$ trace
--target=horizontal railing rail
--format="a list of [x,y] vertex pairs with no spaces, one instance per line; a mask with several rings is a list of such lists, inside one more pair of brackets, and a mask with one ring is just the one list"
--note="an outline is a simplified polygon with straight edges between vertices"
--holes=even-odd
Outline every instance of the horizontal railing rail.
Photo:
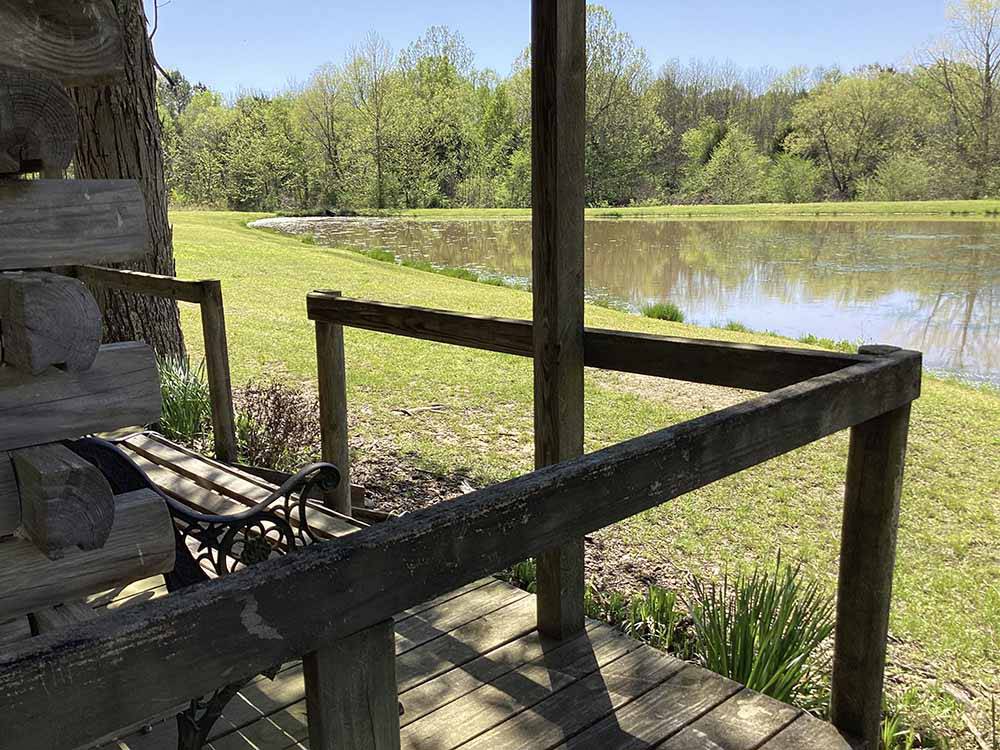
[[[587,328],[584,335],[585,365],[596,368],[760,391],[770,391],[870,359],[868,356],[789,347],[765,346]],[[346,298],[327,292],[315,292],[307,296],[307,309],[311,320],[525,357],[533,357],[532,321],[471,315],[433,309]]]
[[205,351],[205,363],[211,402],[215,455],[219,460],[229,463],[237,461],[237,447],[233,398],[223,297],[221,281],[215,279],[185,280],[162,275],[88,265],[71,267],[69,271],[73,276],[91,285],[197,304],[200,310]]
[[[78,746],[212,690],[221,683],[248,676],[383,622],[394,614],[553,546],[599,529],[848,427],[870,424],[869,444],[878,436],[884,414],[904,414],[920,390],[921,354],[899,350],[876,357],[830,357],[839,368],[734,406],[407,515],[395,521],[361,531],[334,544],[314,545],[296,555],[274,560],[169,597],[124,609],[77,628],[30,640],[0,658],[0,694],[5,698],[4,744],[26,750]],[[868,544],[851,551],[852,563],[867,563]],[[687,349],[671,339],[660,345],[681,357]],[[860,476],[870,469],[860,458],[853,469]],[[310,315],[324,314],[314,297],[310,302]],[[749,362],[771,350],[749,351]]]

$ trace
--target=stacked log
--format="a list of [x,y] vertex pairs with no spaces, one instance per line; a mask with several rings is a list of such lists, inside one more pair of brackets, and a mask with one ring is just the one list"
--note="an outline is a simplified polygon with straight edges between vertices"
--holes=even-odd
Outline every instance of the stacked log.
[[160,392],[154,355],[148,346],[137,342],[101,346],[102,324],[96,300],[80,281],[52,271],[64,266],[126,260],[144,255],[148,242],[146,211],[139,185],[132,181],[62,180],[78,142],[76,111],[65,86],[109,81],[122,72],[122,36],[111,0],[13,0],[0,4],[0,623],[30,612],[39,632],[86,619],[78,602],[93,592],[171,570],[174,562],[174,534],[167,507],[159,494],[146,490],[115,496],[106,477],[60,442],[92,433],[145,425],[160,418]]

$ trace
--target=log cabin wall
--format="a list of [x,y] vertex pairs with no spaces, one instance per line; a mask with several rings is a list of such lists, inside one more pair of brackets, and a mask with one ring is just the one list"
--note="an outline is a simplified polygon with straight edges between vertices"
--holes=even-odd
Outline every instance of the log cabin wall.
[[102,346],[102,321],[96,301],[82,281],[56,272],[59,267],[140,258],[148,245],[145,205],[137,182],[63,179],[78,142],[76,107],[66,87],[110,82],[122,73],[122,32],[109,0],[14,0],[0,5],[0,561],[0,623],[76,599],[98,590],[172,569],[174,554],[172,526],[164,502],[154,493],[142,492],[114,497],[106,477],[60,442],[88,434],[147,424],[158,420],[161,406],[157,369],[152,349],[139,342]]

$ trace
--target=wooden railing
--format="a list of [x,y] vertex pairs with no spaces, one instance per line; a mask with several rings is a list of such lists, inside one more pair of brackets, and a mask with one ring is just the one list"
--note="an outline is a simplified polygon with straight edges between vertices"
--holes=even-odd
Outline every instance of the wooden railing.
[[[72,630],[30,640],[0,658],[0,695],[5,696],[4,743],[25,750],[80,746],[231,681],[304,656],[312,746],[329,748],[347,723],[375,721],[375,735],[398,742],[389,622],[394,614],[488,574],[839,431],[852,428],[842,540],[833,679],[833,723],[854,737],[875,738],[879,721],[898,505],[910,403],[920,395],[921,355],[916,352],[877,347],[848,355],[588,330],[585,358],[590,365],[756,389],[777,389],[752,400],[507,481],[295,555],[267,562],[182,593],[122,610]],[[528,356],[531,350],[531,323],[342,299],[332,292],[309,295],[309,317],[326,330],[318,335],[321,345],[338,348],[333,356],[320,350],[320,381],[344,400],[340,327],[346,325]],[[341,679],[361,658],[368,665],[361,683]],[[352,711],[360,692],[367,692],[368,718]]]
[[206,372],[210,393],[215,455],[222,462],[233,463],[237,458],[234,409],[222,288],[220,280],[184,280],[166,276],[94,266],[73,266],[70,273],[88,284],[191,303],[199,305],[204,342]]

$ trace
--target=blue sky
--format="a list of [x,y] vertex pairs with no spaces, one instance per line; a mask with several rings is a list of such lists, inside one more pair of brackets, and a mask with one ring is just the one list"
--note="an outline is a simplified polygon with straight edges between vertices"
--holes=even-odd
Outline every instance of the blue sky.
[[[342,61],[350,45],[375,28],[398,50],[431,25],[443,24],[461,32],[476,55],[476,65],[508,73],[512,61],[528,41],[530,13],[529,0],[515,2],[472,0],[384,0],[380,2],[311,0],[172,0],[160,9],[160,28],[155,41],[160,62],[167,68],[180,68],[187,77],[228,93],[244,89],[273,91],[294,80],[302,81],[321,63]],[[916,49],[944,30],[945,0],[772,0],[763,4],[741,0],[662,1],[652,0],[605,0],[620,26],[648,51],[655,69],[668,59],[715,58],[748,67],[767,65],[783,69],[797,64],[849,67],[867,63],[900,64]]]

